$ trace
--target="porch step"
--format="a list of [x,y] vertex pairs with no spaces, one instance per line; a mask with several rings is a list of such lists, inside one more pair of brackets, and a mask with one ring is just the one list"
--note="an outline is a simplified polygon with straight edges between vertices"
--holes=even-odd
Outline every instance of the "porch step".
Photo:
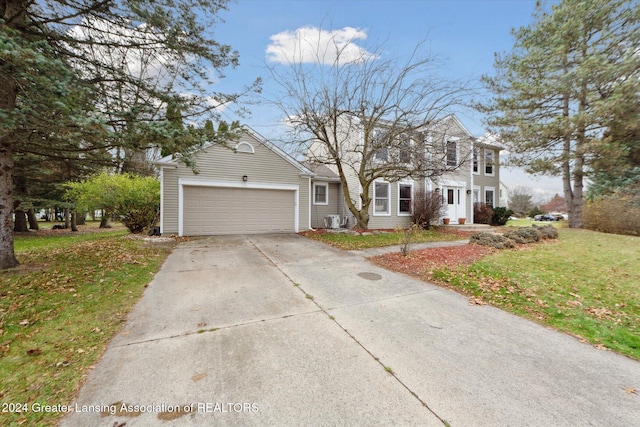
[[458,224],[450,224],[448,225],[442,225],[442,227],[450,228],[463,231],[474,231],[479,232],[484,231],[488,232],[492,231],[492,226],[485,224],[466,224],[462,225]]

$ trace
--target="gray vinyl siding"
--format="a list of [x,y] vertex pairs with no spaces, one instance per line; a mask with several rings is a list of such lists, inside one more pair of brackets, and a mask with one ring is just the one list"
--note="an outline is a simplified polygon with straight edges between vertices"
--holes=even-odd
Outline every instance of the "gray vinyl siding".
[[197,174],[181,163],[177,167],[163,166],[163,201],[162,234],[178,234],[178,182],[180,178],[185,178],[204,181],[209,180],[222,181],[235,184],[243,182],[243,174],[248,177],[247,181],[251,183],[270,184],[289,184],[298,185],[299,205],[299,231],[309,229],[309,184],[310,178],[301,176],[301,171],[281,156],[248,134],[243,133],[239,142],[247,142],[254,147],[255,153],[236,152],[232,149],[219,146],[212,146],[204,149],[194,156]]
[[[328,205],[314,205],[312,196],[311,201],[311,228],[324,228],[324,218],[328,215],[339,215],[342,219],[341,200],[342,194],[340,190],[340,185],[337,183],[328,183]],[[313,188],[311,193],[313,195]],[[320,180],[318,183],[322,183]]]
[[[384,216],[378,216],[373,213],[375,204],[373,189],[375,184],[372,184],[369,194],[372,200],[369,210],[369,229],[394,229],[398,227],[408,227],[411,223],[411,216],[398,215],[398,182],[390,182],[390,198],[389,202],[390,206],[390,215]],[[414,198],[419,186],[414,182]]]

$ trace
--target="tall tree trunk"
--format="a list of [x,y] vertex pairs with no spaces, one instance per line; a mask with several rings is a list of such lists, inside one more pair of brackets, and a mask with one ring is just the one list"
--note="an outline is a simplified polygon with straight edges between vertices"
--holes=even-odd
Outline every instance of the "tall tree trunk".
[[27,225],[27,217],[26,212],[20,209],[16,208],[14,211],[15,218],[13,231],[16,232],[27,232],[29,231]]
[[[0,269],[8,269],[18,265],[14,250],[12,210],[14,201],[13,196],[13,177],[15,170],[13,159],[13,146],[12,135],[1,135],[0,140]],[[25,23],[25,12],[28,1],[24,0],[11,0],[2,2],[2,14],[0,18],[4,21],[3,25],[13,28],[21,29]],[[17,92],[18,88],[15,79],[9,74],[0,72],[0,111],[10,114],[16,108]]]
[[68,208],[64,208],[64,225],[65,229],[71,228],[70,227],[70,209]]
[[73,232],[77,232],[78,230],[76,221],[78,219],[76,218],[77,214],[74,210],[71,214],[71,231]]
[[76,224],[79,225],[85,225],[86,221],[86,212],[84,212],[80,213],[76,212]]
[[100,228],[110,228],[109,221],[110,215],[111,214],[103,210],[102,212],[101,221],[99,227]]
[[39,230],[39,226],[38,222],[37,217],[33,208],[30,208],[27,212],[27,217],[29,224],[29,229],[32,230]]
[[[0,270],[12,268],[19,264],[14,252],[13,223],[12,217],[13,203],[13,173],[14,167],[12,150],[7,137],[0,140]],[[6,84],[6,80],[0,74],[0,102],[5,101],[1,98],[4,96],[2,85]]]

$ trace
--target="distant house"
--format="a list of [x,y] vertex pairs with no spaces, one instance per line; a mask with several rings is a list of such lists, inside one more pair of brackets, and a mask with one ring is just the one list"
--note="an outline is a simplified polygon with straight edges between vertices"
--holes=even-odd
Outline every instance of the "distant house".
[[540,206],[541,210],[548,213],[556,213],[565,214],[568,212],[565,199],[557,194],[546,204]]

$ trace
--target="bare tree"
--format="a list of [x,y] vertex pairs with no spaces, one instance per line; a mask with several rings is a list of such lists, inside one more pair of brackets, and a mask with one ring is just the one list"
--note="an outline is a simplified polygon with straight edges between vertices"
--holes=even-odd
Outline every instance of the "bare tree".
[[[468,153],[451,156],[452,147],[459,139],[447,140],[453,130],[451,117],[444,117],[469,91],[468,84],[450,81],[436,75],[440,62],[431,55],[423,55],[424,45],[419,43],[406,60],[391,58],[379,47],[369,50],[353,49],[353,44],[333,37],[326,45],[316,41],[324,39],[320,36],[312,40],[299,39],[297,50],[287,56],[281,64],[270,67],[272,77],[279,85],[281,92],[273,103],[284,113],[291,130],[290,138],[299,152],[304,152],[310,161],[327,165],[339,175],[347,205],[356,220],[356,228],[367,229],[369,219],[368,211],[372,201],[370,190],[375,180],[381,178],[390,180],[434,178],[459,168],[464,162]],[[308,51],[315,51],[315,57],[309,61]]]
[[509,208],[514,211],[517,215],[521,216],[528,215],[526,214],[532,210],[534,206],[533,199],[533,192],[531,188],[523,186],[517,186],[509,189]]

